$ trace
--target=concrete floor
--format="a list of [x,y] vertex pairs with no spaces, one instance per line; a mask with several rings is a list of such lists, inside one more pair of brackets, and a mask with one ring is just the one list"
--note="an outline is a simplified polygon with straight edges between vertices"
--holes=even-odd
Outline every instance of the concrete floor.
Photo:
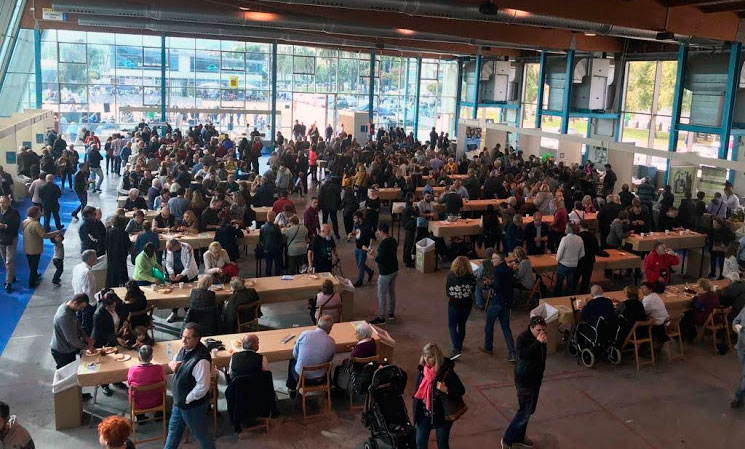
[[[670,363],[663,359],[654,370],[647,366],[638,375],[629,360],[614,368],[606,362],[589,371],[561,352],[550,356],[537,412],[531,421],[528,433],[540,448],[633,448],[738,447],[745,438],[745,412],[727,408],[740,371],[734,352],[721,356],[713,354],[710,344],[689,345],[687,360]],[[97,432],[86,424],[79,428],[60,432],[54,431],[54,414],[51,387],[54,365],[48,350],[53,316],[59,304],[69,297],[70,274],[78,259],[77,221],[72,223],[66,239],[67,256],[62,288],[55,288],[49,281],[53,272],[45,272],[45,281],[37,289],[0,360],[0,399],[9,403],[12,411],[31,432],[38,448],[97,448]],[[465,400],[470,409],[452,428],[451,447],[460,448],[497,445],[517,406],[512,377],[512,365],[506,361],[506,352],[499,328],[495,330],[495,356],[489,358],[476,349],[483,343],[484,313],[474,310],[470,317],[464,353],[455,366],[467,389]],[[345,396],[334,397],[334,415],[303,426],[298,406],[284,394],[286,364],[272,364],[282,416],[273,422],[269,434],[254,432],[248,440],[238,440],[227,421],[225,400],[221,398],[217,447],[306,448],[359,448],[369,433],[360,423],[360,413],[349,413]],[[444,290],[446,269],[426,275],[401,266],[397,286],[396,321],[384,326],[396,340],[395,362],[409,373],[410,379],[405,398],[408,407],[413,393],[413,376],[423,344],[437,341],[447,353],[450,349]],[[310,324],[302,301],[267,307],[261,324],[274,327]],[[378,309],[374,284],[366,284],[355,292],[357,319],[371,318]],[[116,177],[106,179],[103,194],[91,195],[89,204],[102,207],[106,217],[114,210]],[[352,252],[353,244],[339,242],[345,276],[356,274]],[[126,394],[116,389],[114,397],[99,401],[122,412],[126,409]],[[527,310],[513,312],[512,330],[516,335],[526,327]],[[243,276],[254,276],[253,256],[242,258]],[[143,433],[156,433],[160,424],[143,426]],[[152,443],[141,447],[162,447],[162,443]],[[174,338],[158,332],[157,339]]]

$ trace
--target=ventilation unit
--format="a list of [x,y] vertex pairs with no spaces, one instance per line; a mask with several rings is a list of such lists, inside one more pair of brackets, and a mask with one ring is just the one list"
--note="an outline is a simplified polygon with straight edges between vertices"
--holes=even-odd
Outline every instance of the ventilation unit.
[[686,63],[686,73],[684,81],[684,88],[691,91],[691,107],[689,124],[712,127],[720,127],[722,123],[722,113],[727,82],[727,74],[730,56],[726,53],[716,53],[714,54],[698,54],[690,56]]

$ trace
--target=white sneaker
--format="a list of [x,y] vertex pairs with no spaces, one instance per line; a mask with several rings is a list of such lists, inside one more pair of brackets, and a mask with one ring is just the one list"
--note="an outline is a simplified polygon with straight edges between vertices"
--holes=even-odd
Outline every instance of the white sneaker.
[[166,320],[168,323],[172,323],[178,320],[179,318],[179,317],[176,312],[172,312],[167,318]]

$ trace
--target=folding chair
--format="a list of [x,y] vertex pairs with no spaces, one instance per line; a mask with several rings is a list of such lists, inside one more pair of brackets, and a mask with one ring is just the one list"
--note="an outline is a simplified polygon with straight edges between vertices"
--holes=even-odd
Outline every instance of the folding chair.
[[[362,358],[352,357],[350,361],[352,369],[358,366],[363,366],[369,364],[367,363],[376,362],[379,360],[379,356],[375,355],[367,358]],[[355,393],[352,387],[352,376],[350,376],[349,381],[347,387],[349,394],[350,407],[350,411],[356,410],[360,410],[364,408],[364,404],[354,405],[354,399]]]
[[[297,390],[298,398],[302,403],[304,425],[307,425],[307,413],[306,404],[307,396],[320,392],[321,402],[322,404],[324,397],[326,398],[329,416],[331,413],[331,390],[330,361],[319,365],[303,366],[299,375],[299,381]],[[306,385],[305,371],[319,371],[321,370],[325,371],[324,375],[325,379],[323,383],[316,385]],[[322,410],[319,414],[320,415],[324,414]]]
[[729,329],[729,322],[728,317],[732,310],[732,306],[724,308],[717,308],[713,310],[704,323],[703,331],[701,335],[702,339],[704,337],[707,331],[711,332],[714,351],[718,353],[717,342],[717,335],[719,331],[722,331],[728,348],[732,347],[731,337]]
[[[236,311],[237,333],[240,333],[246,331],[260,331],[259,320],[261,302],[260,300],[249,304],[242,304],[237,307]],[[253,311],[253,313],[249,312]]]
[[[669,319],[664,323],[667,336],[671,339],[666,346],[669,361],[680,359],[685,359],[685,354],[680,327],[680,322],[682,318],[682,315]],[[672,346],[674,342],[678,347],[678,355],[673,358],[672,351]]]
[[[624,352],[633,350],[635,358],[636,368],[638,374],[640,366],[648,365],[655,366],[655,358],[653,342],[651,330],[654,320],[650,319],[646,321],[637,321],[629,332],[620,350]],[[639,350],[644,344],[648,344],[650,352],[651,360],[649,361],[640,361],[639,354]],[[637,330],[642,331],[639,333],[647,333],[640,338],[637,334]]]
[[[129,385],[130,393],[129,398],[130,420],[132,424],[132,439],[135,444],[143,443],[160,440],[165,441],[167,436],[166,401],[166,381],[143,386]],[[142,422],[152,421],[156,418],[150,418],[140,421],[136,421],[136,416],[147,413],[154,413],[157,412],[162,412],[162,435],[146,439],[137,440],[136,436],[137,428]],[[136,409],[134,398],[136,392],[146,392],[155,390],[161,390],[162,396],[161,404],[155,407],[144,409]]]

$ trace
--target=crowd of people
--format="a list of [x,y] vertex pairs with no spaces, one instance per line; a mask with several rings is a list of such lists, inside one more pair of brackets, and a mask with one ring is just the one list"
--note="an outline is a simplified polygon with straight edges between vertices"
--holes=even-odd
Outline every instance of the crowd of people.
[[[354,244],[355,288],[372,281],[377,270],[378,313],[368,323],[378,326],[395,319],[399,243],[381,217],[380,188],[398,188],[405,202],[400,224],[405,234],[401,259],[405,267],[414,267],[414,243],[429,235],[428,222],[455,215],[479,215],[484,232],[472,238],[435,238],[439,257],[452,261],[445,286],[452,351],[448,358],[435,343],[424,347],[417,376],[413,410],[417,447],[424,448],[433,429],[440,448],[446,448],[453,417],[447,407],[463,408],[464,387],[453,368],[462,354],[468,319],[473,307],[487,312],[482,353],[494,355],[493,326],[499,320],[507,349],[506,359],[514,363],[520,409],[504,435],[502,447],[532,447],[525,433],[529,417],[535,410],[545,363],[546,323],[537,317],[514,340],[510,324],[511,309],[516,297],[545,286],[532,270],[529,255],[554,254],[557,262],[554,296],[591,292],[592,299],[582,311],[582,319],[591,322],[601,316],[621,322],[627,328],[649,316],[655,320],[655,335],[662,341],[668,313],[660,296],[681,258],[661,242],[644,259],[643,273],[627,273],[628,277],[644,275],[641,291],[628,286],[627,300],[616,310],[591,279],[596,257],[608,248],[624,248],[624,240],[633,233],[690,229],[706,233],[711,262],[710,278],[728,278],[733,282],[712,297],[707,278],[698,281],[703,293],[696,298],[690,321],[700,325],[701,315],[720,305],[732,304],[740,338],[745,285],[738,276],[745,263],[745,241],[737,241],[726,220],[739,211],[739,200],[729,184],[706,205],[701,191],[694,200],[689,192],[676,209],[670,185],[659,194],[648,178],[633,190],[626,182],[616,194],[617,177],[608,163],[600,171],[591,163],[566,165],[506,148],[485,149],[474,157],[456,160],[446,134],[433,131],[425,144],[398,128],[378,129],[362,144],[343,129],[321,131],[296,122],[291,141],[278,134],[263,172],[259,162],[263,145],[259,131],[237,141],[207,125],[181,130],[141,123],[129,133],[115,133],[103,142],[92,132],[84,132],[82,155],[61,136],[51,132],[41,158],[25,147],[18,153],[19,173],[28,182],[33,204],[23,221],[12,205],[7,174],[0,170],[5,195],[0,198],[0,254],[6,266],[5,289],[12,291],[18,234],[23,234],[23,250],[29,262],[31,288],[41,282],[38,266],[44,238],[54,242],[54,284],[59,285],[65,256],[58,204],[66,183],[81,203],[71,216],[79,221],[80,261],[72,270],[72,296],[60,305],[55,316],[51,352],[58,369],[74,361],[82,350],[118,345],[138,351],[140,363],[129,372],[128,385],[152,384],[166,379],[162,366],[152,363],[151,324],[142,285],[193,283],[182,333],[183,348],[171,363],[174,399],[166,447],[177,447],[187,426],[203,449],[215,446],[206,424],[211,356],[201,337],[236,332],[238,307],[260,301],[259,294],[240,277],[239,238],[256,229],[260,234],[254,257],[264,262],[266,276],[334,271],[340,262],[337,246],[345,239]],[[238,433],[246,425],[245,418],[278,414],[267,359],[260,355],[256,335],[247,334],[231,360],[228,402],[241,410],[231,422]],[[323,381],[325,373],[303,371],[303,367],[330,362],[336,352],[331,330],[342,314],[321,314],[321,308],[342,303],[332,286],[324,285],[309,305],[311,319],[317,327],[298,336],[288,368],[287,387],[292,397],[303,372],[305,385]],[[88,193],[100,192],[103,176],[118,177],[118,193],[124,197],[123,206],[105,219],[101,209],[87,205]],[[130,447],[121,422],[109,419],[99,427],[103,447]],[[358,341],[351,356],[366,357],[377,353],[369,324],[356,326]],[[160,246],[163,233],[194,234],[213,230],[215,240],[203,251],[172,235]],[[481,213],[462,212],[464,199],[504,199]],[[343,388],[350,370],[359,369],[347,361],[335,369],[334,383]],[[98,292],[93,268],[106,257],[106,288]],[[231,296],[220,305],[210,286],[214,282],[230,285]],[[261,399],[250,409],[233,400],[247,391]],[[137,401],[147,407],[155,401],[156,393],[137,395]],[[303,212],[291,198],[313,194]],[[475,271],[470,260],[479,250],[486,256]],[[597,230],[589,228],[589,214],[597,214]],[[258,207],[269,209],[264,220],[256,219]],[[122,299],[110,289],[125,286],[126,295]],[[178,308],[172,310],[167,322],[180,320]],[[742,404],[745,388],[741,387],[733,404]],[[325,178],[319,177],[320,161],[325,161]],[[108,384],[101,389],[105,395],[115,394]],[[524,226],[522,217],[532,214],[533,221]],[[338,213],[342,214],[343,240],[339,229]],[[554,216],[550,225],[542,221],[545,215]],[[251,316],[262,314],[257,303]],[[446,189],[436,198],[435,187]],[[708,225],[704,213],[714,216]]]

